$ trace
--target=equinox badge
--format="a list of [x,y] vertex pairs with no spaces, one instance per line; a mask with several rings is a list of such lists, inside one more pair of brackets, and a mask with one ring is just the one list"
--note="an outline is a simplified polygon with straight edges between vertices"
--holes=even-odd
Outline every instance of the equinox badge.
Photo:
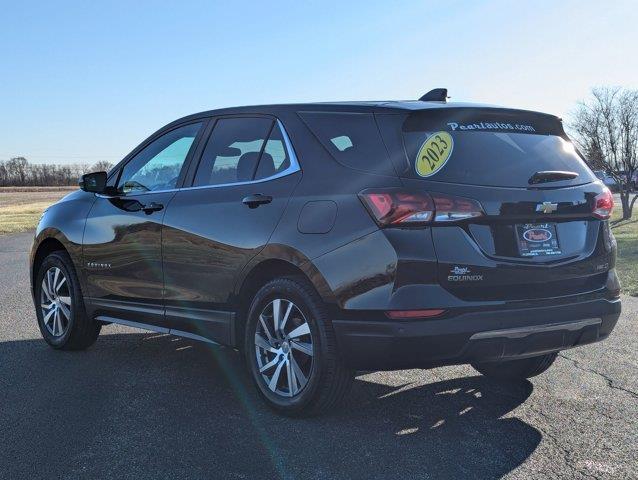
[[536,206],[536,212],[541,213],[547,214],[552,213],[556,211],[558,207],[557,203],[548,202],[544,202],[539,204]]
[[454,266],[450,271],[447,280],[450,282],[483,281],[483,275],[471,274],[471,271],[469,267]]

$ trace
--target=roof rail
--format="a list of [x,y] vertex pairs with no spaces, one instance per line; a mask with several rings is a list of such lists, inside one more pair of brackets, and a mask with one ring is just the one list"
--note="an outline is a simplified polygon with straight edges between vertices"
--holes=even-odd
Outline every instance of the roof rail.
[[421,97],[420,96],[419,101],[436,101],[447,102],[447,98],[449,98],[447,94],[448,90],[445,88],[436,88],[431,90]]

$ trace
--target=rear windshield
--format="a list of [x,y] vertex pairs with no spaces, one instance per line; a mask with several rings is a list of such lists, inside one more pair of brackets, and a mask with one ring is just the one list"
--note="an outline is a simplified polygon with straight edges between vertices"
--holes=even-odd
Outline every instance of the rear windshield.
[[528,187],[530,178],[538,171],[569,171],[579,174],[575,179],[552,182],[550,186],[561,186],[582,184],[597,180],[593,174],[567,138],[558,119],[547,115],[496,109],[446,109],[418,112],[406,115],[377,115],[383,136],[390,149],[390,155],[400,176],[416,178],[426,178],[431,181],[490,186]]

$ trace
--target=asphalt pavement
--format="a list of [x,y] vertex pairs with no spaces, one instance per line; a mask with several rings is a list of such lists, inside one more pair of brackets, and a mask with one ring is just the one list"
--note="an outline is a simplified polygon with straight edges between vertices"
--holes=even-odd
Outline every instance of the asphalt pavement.
[[624,297],[623,314],[611,338],[601,343],[563,352],[550,371],[529,381],[504,386],[480,376],[469,366],[365,374],[358,377],[347,404],[329,416],[298,420],[277,416],[260,402],[248,381],[238,354],[231,350],[113,325],[104,328],[96,344],[85,352],[54,352],[40,337],[29,292],[27,258],[31,233],[0,237],[0,479],[86,479],[113,478],[160,479],[381,478],[386,479],[493,478],[638,478],[638,298]]

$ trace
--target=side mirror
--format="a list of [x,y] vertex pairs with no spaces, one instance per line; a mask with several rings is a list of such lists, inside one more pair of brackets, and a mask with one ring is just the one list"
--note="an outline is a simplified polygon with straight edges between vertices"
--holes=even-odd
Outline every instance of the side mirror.
[[79,182],[79,186],[83,191],[95,193],[104,193],[106,188],[107,178],[107,173],[103,171],[101,172],[97,172],[86,174],[82,176]]

